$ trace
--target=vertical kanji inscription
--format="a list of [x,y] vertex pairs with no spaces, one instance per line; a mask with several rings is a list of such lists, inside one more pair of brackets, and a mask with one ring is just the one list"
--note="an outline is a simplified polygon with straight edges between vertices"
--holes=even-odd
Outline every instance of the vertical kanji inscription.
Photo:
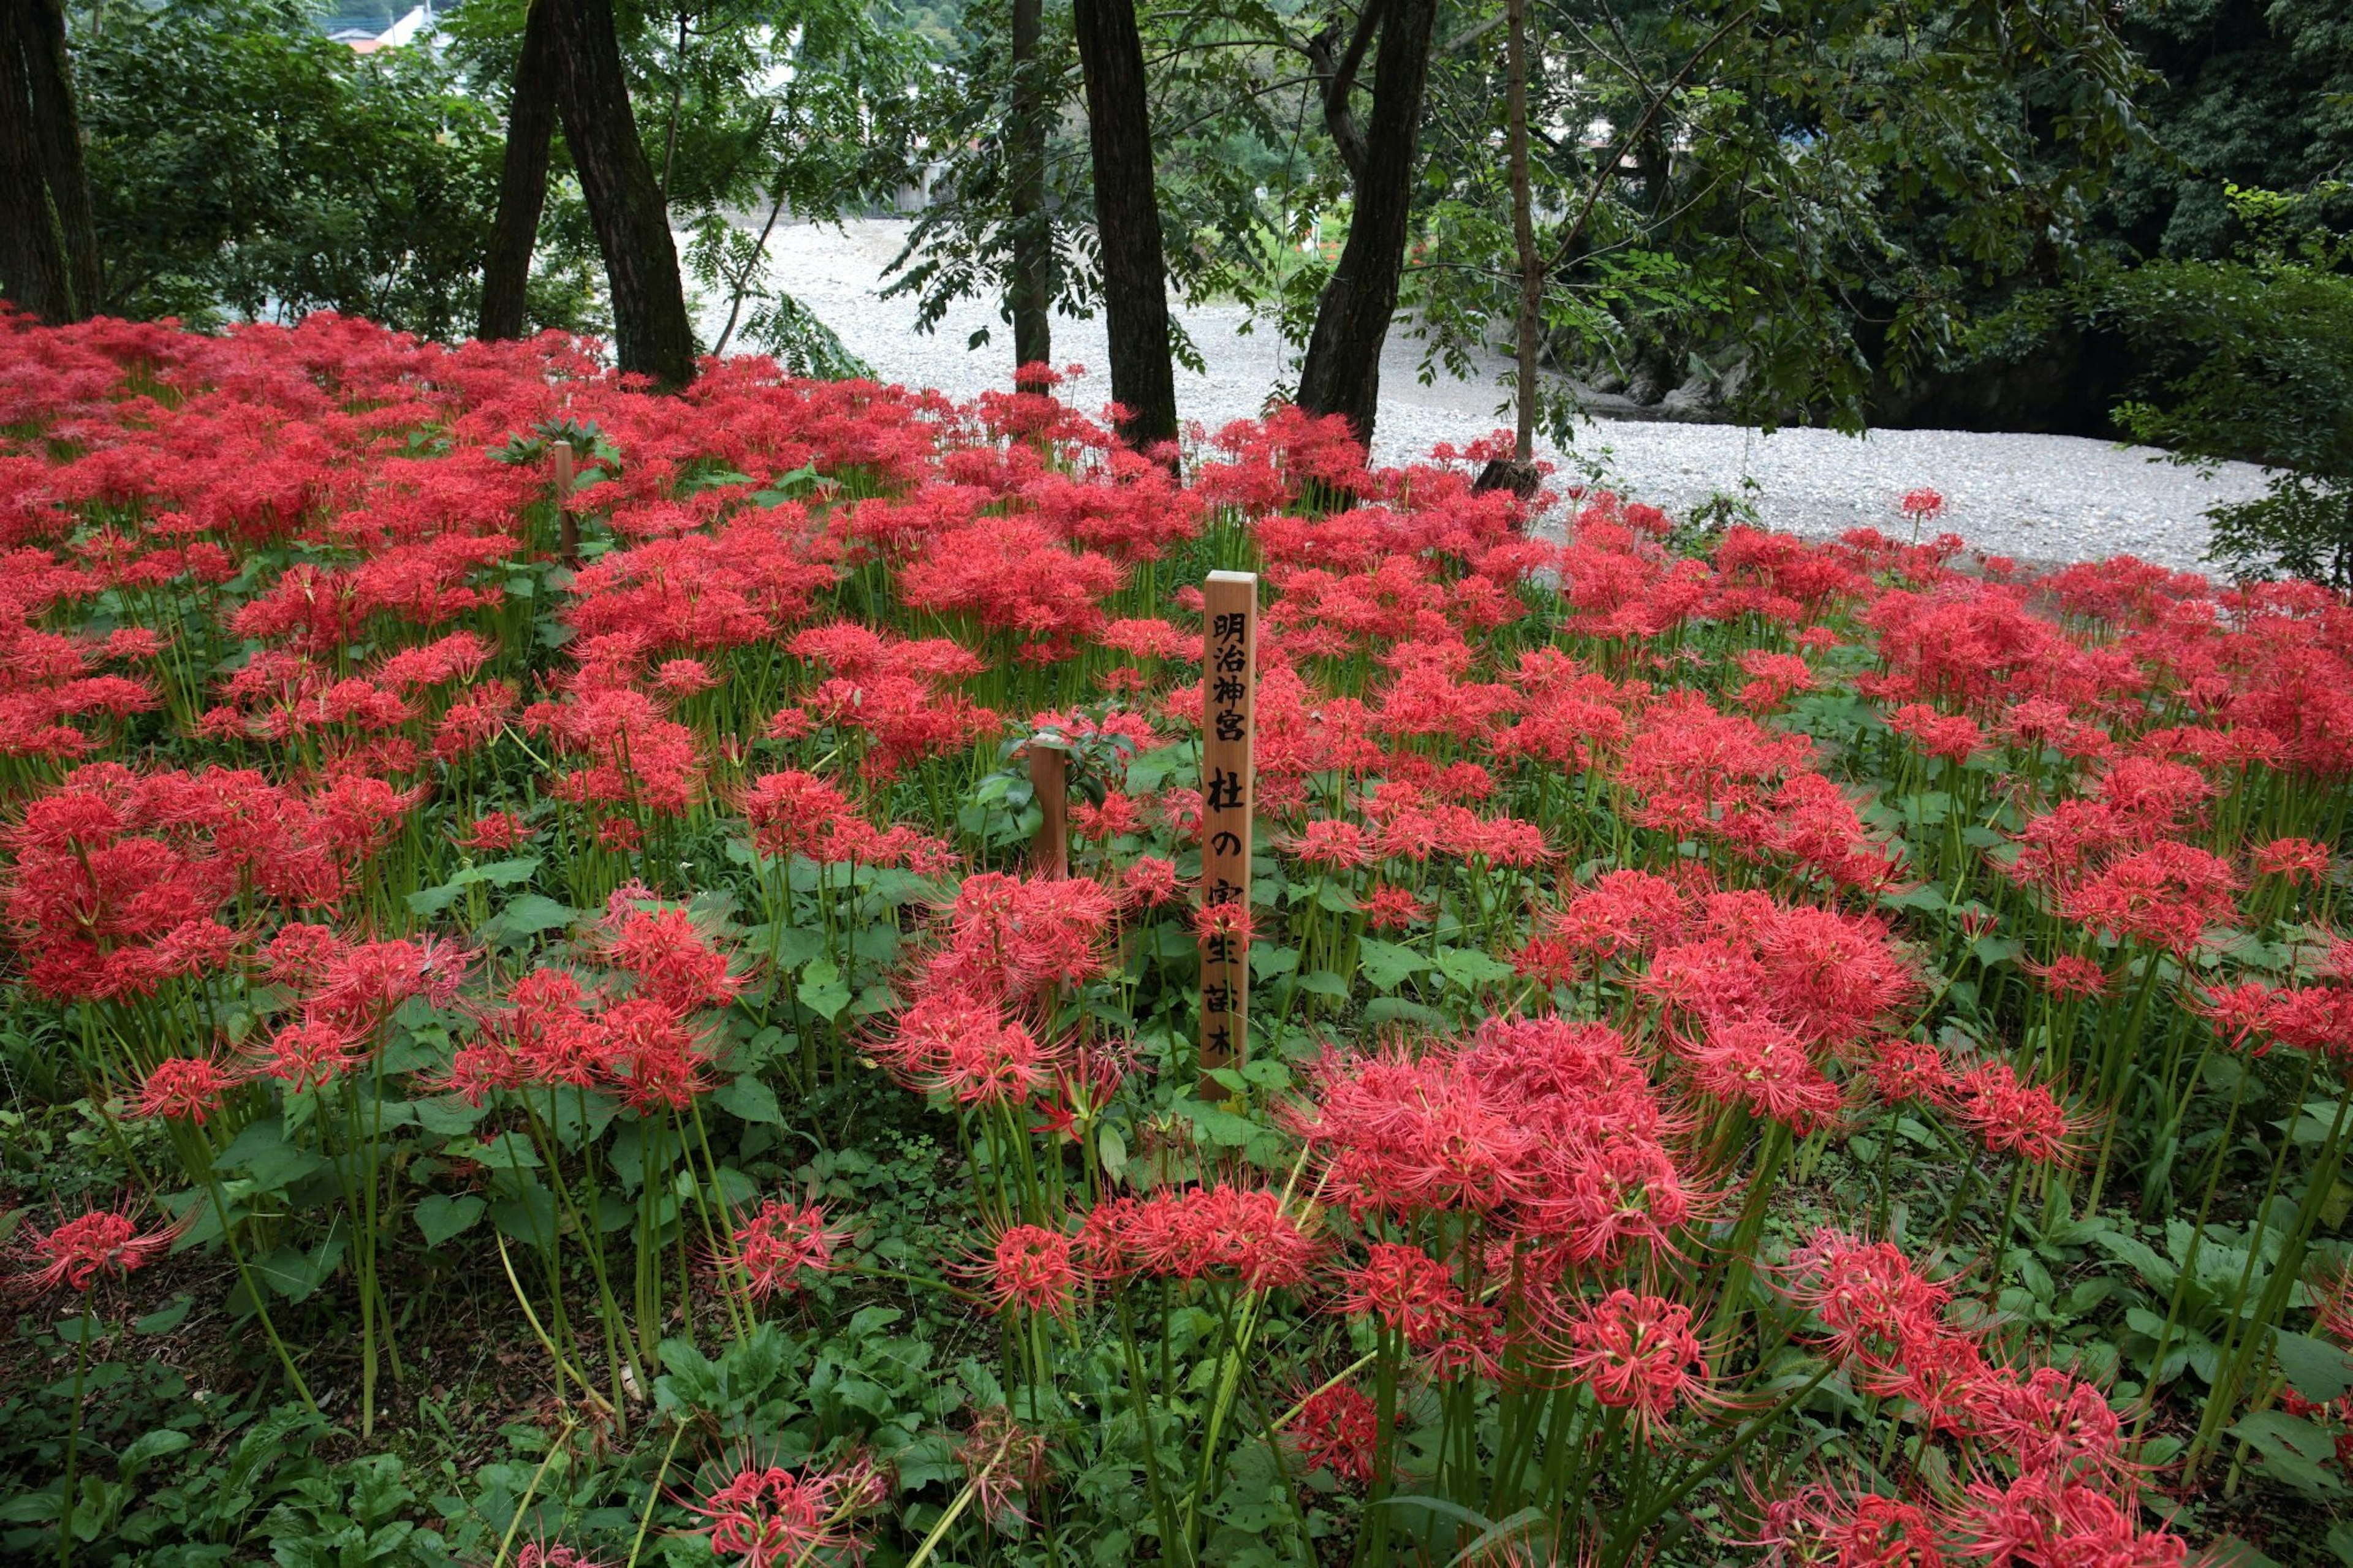
[[[1246,1059],[1249,925],[1254,767],[1255,651],[1257,579],[1253,573],[1214,572],[1204,586],[1205,642],[1202,757],[1201,986],[1199,1062],[1204,1071]],[[1229,921],[1219,917],[1228,906],[1240,919]]]

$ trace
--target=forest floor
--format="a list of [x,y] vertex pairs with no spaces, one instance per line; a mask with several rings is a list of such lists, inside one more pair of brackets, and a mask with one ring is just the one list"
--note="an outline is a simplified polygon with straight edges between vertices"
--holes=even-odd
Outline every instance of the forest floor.
[[[1747,501],[1767,526],[1822,537],[1863,525],[1900,531],[1897,498],[1920,485],[1937,489],[1949,504],[1938,525],[1966,536],[1974,548],[2042,563],[2127,553],[2173,567],[2198,569],[2207,543],[2206,509],[2261,492],[2262,469],[2231,463],[2211,477],[2167,463],[2153,450],[2075,437],[1886,429],[1858,438],[1820,428],[1788,428],[1768,436],[1746,426],[1594,420],[1577,426],[1570,450],[1541,444],[1565,481],[1593,474],[1631,496],[1681,514],[1719,494]],[[810,308],[886,381],[934,387],[959,400],[1007,384],[1009,333],[989,303],[961,301],[930,334],[915,331],[913,300],[878,297],[910,226],[905,219],[868,219],[833,226],[781,226],[771,242],[772,279]],[[1229,304],[1181,309],[1177,318],[1203,358],[1206,374],[1177,371],[1179,415],[1213,429],[1231,419],[1257,416],[1273,388],[1294,382],[1297,360],[1272,326]],[[1390,336],[1374,457],[1390,464],[1426,456],[1437,442],[1462,445],[1506,423],[1501,358],[1482,365],[1482,380],[1419,382],[1422,342],[1402,331]],[[1110,397],[1103,321],[1056,318],[1055,361],[1085,365],[1091,374],[1065,394],[1082,408]],[[965,344],[978,329],[993,328],[993,342],[974,352]]]

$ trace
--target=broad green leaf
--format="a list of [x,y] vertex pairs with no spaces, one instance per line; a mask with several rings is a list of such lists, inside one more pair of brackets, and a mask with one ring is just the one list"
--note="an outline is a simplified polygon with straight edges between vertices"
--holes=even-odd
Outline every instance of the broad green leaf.
[[554,900],[537,893],[525,893],[510,901],[496,914],[483,923],[480,933],[485,941],[498,944],[505,944],[567,926],[579,917],[579,912]]
[[782,1126],[786,1120],[774,1089],[754,1073],[746,1072],[739,1075],[721,1087],[713,1098],[720,1107],[747,1122]]
[[486,1200],[476,1194],[435,1194],[419,1200],[413,1212],[416,1224],[429,1246],[439,1246],[470,1228],[480,1219],[487,1207]]
[[807,967],[796,993],[802,1004],[829,1021],[836,1019],[853,999],[853,993],[843,982],[837,967],[828,959],[813,960]]
[[2322,1339],[2282,1330],[2274,1337],[2274,1352],[2282,1371],[2299,1395],[2316,1403],[2331,1402],[2353,1390],[2353,1362],[2340,1347]]
[[1391,991],[1413,974],[1426,971],[1430,967],[1430,961],[1412,950],[1371,937],[1364,937],[1358,944],[1358,967],[1377,991]]
[[1435,953],[1438,968],[1462,989],[1475,991],[1481,986],[1508,980],[1514,974],[1514,967],[1486,952],[1473,949],[1441,947]]

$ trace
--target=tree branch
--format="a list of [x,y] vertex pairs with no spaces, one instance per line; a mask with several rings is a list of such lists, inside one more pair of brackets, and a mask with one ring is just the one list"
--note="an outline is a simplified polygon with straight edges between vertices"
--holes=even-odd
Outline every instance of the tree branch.
[[1367,0],[1345,47],[1335,58],[1334,50],[1340,38],[1337,19],[1309,39],[1304,49],[1323,85],[1323,115],[1353,184],[1362,181],[1366,155],[1364,137],[1354,118],[1350,97],[1356,75],[1388,0]]

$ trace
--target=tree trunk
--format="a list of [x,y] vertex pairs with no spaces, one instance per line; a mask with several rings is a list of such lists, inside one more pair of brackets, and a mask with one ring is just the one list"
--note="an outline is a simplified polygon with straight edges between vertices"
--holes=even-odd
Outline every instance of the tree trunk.
[[1538,401],[1537,360],[1545,274],[1535,235],[1529,160],[1526,36],[1526,0],[1507,0],[1508,172],[1520,288],[1515,330],[1515,434],[1513,458],[1490,461],[1473,488],[1480,490],[1507,489],[1525,500],[1535,493],[1541,481],[1533,458],[1534,431]]
[[1044,64],[1039,58],[1042,0],[1012,0],[1010,36],[1012,115],[1008,149],[1012,259],[1007,299],[1013,327],[1015,368],[1050,362],[1051,354],[1050,313],[1051,237],[1045,212],[1044,185],[1046,128],[1042,93]]
[[1398,298],[1415,186],[1419,122],[1431,52],[1438,0],[1389,0],[1381,19],[1373,87],[1373,106],[1364,134],[1362,174],[1356,182],[1348,234],[1337,266],[1323,294],[1302,371],[1298,404],[1310,414],[1345,416],[1359,440],[1370,445],[1376,424],[1381,353]]
[[1175,440],[1177,432],[1163,238],[1156,200],[1142,48],[1133,0],[1075,0],[1076,37],[1084,79],[1113,398],[1126,412],[1119,434],[1138,448]]
[[0,294],[49,322],[86,320],[100,304],[101,278],[63,21],[58,0],[0,0]]
[[692,381],[695,372],[693,338],[683,298],[677,255],[657,176],[639,139],[621,65],[610,0],[541,0],[553,13],[560,122],[597,233],[612,298],[620,369],[649,375],[661,391],[677,391]]
[[557,63],[554,41],[553,0],[536,0],[530,5],[512,91],[497,209],[485,259],[483,287],[477,336],[487,341],[523,338],[527,330],[527,289],[537,229],[544,205],[551,142],[556,119]]

